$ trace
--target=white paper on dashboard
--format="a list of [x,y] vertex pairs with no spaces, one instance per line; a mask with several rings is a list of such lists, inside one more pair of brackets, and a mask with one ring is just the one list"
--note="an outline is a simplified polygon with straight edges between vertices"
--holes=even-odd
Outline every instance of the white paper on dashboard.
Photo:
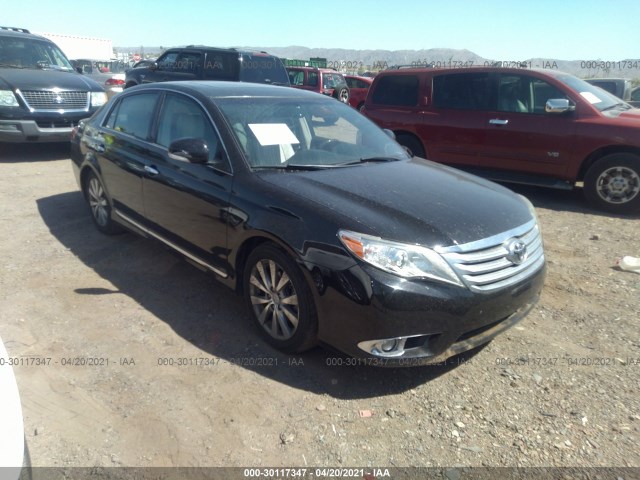
[[248,124],[249,127],[258,140],[261,146],[291,144],[299,144],[298,140],[290,129],[287,124],[281,123],[263,123],[261,124]]

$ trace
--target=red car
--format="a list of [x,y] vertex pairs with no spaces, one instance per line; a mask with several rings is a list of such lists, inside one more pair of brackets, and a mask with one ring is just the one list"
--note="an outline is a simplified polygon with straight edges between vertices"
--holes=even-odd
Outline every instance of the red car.
[[309,67],[286,67],[292,87],[317,92],[335,98],[344,103],[349,103],[350,92],[347,84],[342,74],[332,69]]
[[362,112],[379,125],[394,132],[399,143],[409,148],[416,156],[455,166],[500,181],[570,189],[581,181],[586,199],[596,208],[615,213],[640,213],[640,109],[636,109],[607,92],[571,75],[556,70],[481,67],[450,69],[424,68],[404,68],[385,70],[375,77]]
[[353,107],[360,111],[364,105],[368,90],[373,81],[373,78],[350,75],[345,75],[345,79],[350,89],[350,93],[349,104]]

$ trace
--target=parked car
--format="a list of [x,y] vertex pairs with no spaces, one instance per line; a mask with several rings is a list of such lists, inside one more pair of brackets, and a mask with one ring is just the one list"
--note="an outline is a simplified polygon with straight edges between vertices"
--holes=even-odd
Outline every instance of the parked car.
[[360,111],[363,107],[370,86],[374,78],[349,75],[345,75],[344,77],[349,88],[349,104],[353,107]]
[[217,80],[236,81],[282,85],[289,85],[288,75],[280,59],[265,52],[253,52],[202,46],[191,45],[186,47],[168,49],[155,62],[148,66],[130,69],[126,73],[125,88],[137,85],[154,82],[194,80]]
[[379,125],[395,132],[398,142],[410,149],[415,155],[469,170],[495,180],[569,189],[574,188],[577,182],[584,182],[584,194],[592,206],[609,212],[625,214],[640,211],[640,112],[609,93],[573,76],[554,70],[492,68],[446,69],[424,68],[386,70],[377,75],[370,89],[363,113]]
[[640,107],[640,87],[634,88],[630,80],[622,78],[591,78],[585,79],[588,83],[600,87],[635,107]]
[[75,72],[68,60],[59,48],[51,41],[43,37],[30,33],[27,29],[7,27],[0,27],[0,142],[52,142],[57,141],[68,142],[71,131],[80,119],[88,117],[108,100],[103,88],[93,80]]
[[109,98],[123,91],[125,82],[125,63],[118,61],[104,61],[88,59],[76,59],[70,61],[73,67],[80,73],[88,76],[103,86]]
[[290,82],[292,87],[311,91],[333,97],[344,103],[349,103],[350,94],[348,85],[343,75],[335,70],[326,68],[306,67],[287,67]]
[[[545,262],[541,237],[531,203],[507,189],[474,176],[409,155],[393,139],[352,108],[324,96],[289,88],[245,83],[192,81],[144,85],[126,90],[92,118],[82,122],[72,140],[71,155],[76,179],[85,197],[95,226],[107,235],[125,227],[168,245],[243,295],[258,330],[270,344],[287,352],[303,351],[321,341],[373,365],[409,365],[438,361],[486,342],[521,319],[537,301],[543,283]],[[332,125],[323,120],[327,117],[338,118]]]
[[9,356],[0,337],[0,393],[0,425],[3,425],[0,429],[0,479],[5,480],[15,480],[31,478],[31,465],[25,438],[21,402],[13,368],[14,363],[17,359]]

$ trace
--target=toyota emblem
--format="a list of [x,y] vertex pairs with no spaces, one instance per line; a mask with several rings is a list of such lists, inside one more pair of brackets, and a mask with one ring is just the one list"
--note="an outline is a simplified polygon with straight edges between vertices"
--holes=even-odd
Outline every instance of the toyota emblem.
[[521,239],[513,238],[504,243],[508,253],[507,252],[506,258],[514,264],[519,265],[523,263],[527,259],[528,255],[527,246]]

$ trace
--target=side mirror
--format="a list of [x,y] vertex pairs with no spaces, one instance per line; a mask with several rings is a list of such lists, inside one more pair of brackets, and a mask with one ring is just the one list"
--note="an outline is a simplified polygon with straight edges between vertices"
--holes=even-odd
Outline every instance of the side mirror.
[[396,136],[394,132],[392,130],[384,128],[383,130],[387,136],[391,138],[392,140],[396,140]]
[[158,64],[157,62],[153,62],[148,66],[149,70],[158,70],[159,68]]
[[197,164],[206,164],[209,159],[209,148],[205,140],[197,138],[183,138],[174,141],[169,145],[168,154],[172,160],[187,162]]
[[545,113],[559,114],[575,110],[575,106],[570,104],[569,99],[548,99],[545,105]]

